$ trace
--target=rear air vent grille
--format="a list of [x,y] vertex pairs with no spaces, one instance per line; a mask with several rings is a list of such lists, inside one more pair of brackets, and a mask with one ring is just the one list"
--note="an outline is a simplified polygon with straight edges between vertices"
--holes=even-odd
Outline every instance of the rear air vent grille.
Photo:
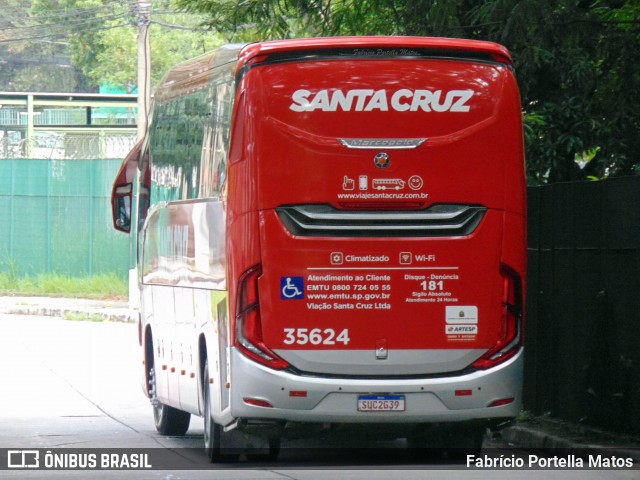
[[365,237],[424,237],[465,236],[471,234],[479,224],[486,211],[486,207],[478,206],[448,204],[434,205],[424,210],[370,210],[366,211],[348,210],[338,210],[329,205],[311,205],[280,206],[276,210],[279,217],[290,233],[299,236]]

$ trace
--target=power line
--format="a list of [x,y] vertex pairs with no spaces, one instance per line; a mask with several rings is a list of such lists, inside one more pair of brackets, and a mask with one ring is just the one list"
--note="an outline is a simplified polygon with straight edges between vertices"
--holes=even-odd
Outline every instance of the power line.
[[[115,22],[132,18],[130,11],[120,12],[115,12],[111,9],[108,15],[69,15],[65,20],[53,21],[19,27],[7,28],[0,30],[0,43],[31,40],[36,39],[62,36],[66,36],[70,34],[96,31],[124,26],[128,25],[128,23],[121,22],[115,25],[108,25],[107,22]],[[105,14],[106,10],[101,9]],[[53,16],[48,18],[58,18]]]
[[151,24],[159,25],[166,28],[173,29],[185,30],[197,32],[211,32],[211,29],[205,28],[198,26],[187,26],[174,24],[170,24],[162,21],[156,20],[151,20]]
[[[67,36],[80,33],[88,33],[124,27],[131,27],[130,22],[123,22],[118,24],[106,26],[93,26],[87,29],[79,31],[64,31],[44,33],[36,32],[33,34],[22,37],[4,39],[0,34],[0,44],[5,43],[10,43],[22,41],[36,40],[46,38],[66,37]],[[113,18],[117,19],[118,17]]]
[[[35,24],[16,26],[13,22],[18,22],[18,17],[4,17],[5,26],[0,26],[0,44],[4,43],[39,40],[47,38],[66,37],[73,34],[88,33],[117,28],[132,26],[137,18],[139,5],[135,0],[119,0],[120,12],[114,13],[114,3],[93,7],[52,10],[45,15],[38,15],[26,18]],[[180,25],[153,19],[152,23],[166,28],[205,32],[210,30],[197,25]],[[190,14],[176,10],[166,9],[152,12],[155,14],[162,15]],[[121,21],[114,25],[104,25],[105,22],[114,22],[119,20]],[[25,20],[25,16],[20,16],[19,20]],[[108,15],[100,15],[108,12]]]
[[[94,7],[51,10],[48,14],[26,17],[28,24],[16,25],[20,20],[25,21],[24,15],[18,20],[14,17],[4,17],[5,23],[0,29],[0,44],[4,43],[35,40],[47,38],[66,37],[71,34],[86,33],[129,26],[130,22],[122,21],[132,19],[135,14],[133,0],[118,0],[115,12],[113,3]],[[108,26],[109,22],[118,22]]]
[[[57,23],[61,23],[65,18],[80,17],[85,18],[98,15],[105,12],[113,12],[114,8],[114,4],[107,4],[94,7],[68,9],[52,10],[46,14],[25,16],[24,13],[14,18],[4,14],[2,20],[10,26],[0,28],[4,29],[17,28],[29,28],[29,26],[18,26],[14,24],[17,22],[23,22],[26,20],[42,25]],[[121,0],[116,3],[131,9],[131,1],[125,2]]]
[[57,22],[52,22],[22,27],[15,30],[29,30],[41,28],[52,28],[61,27],[67,28],[72,27],[77,24],[98,23],[128,16],[126,13],[112,13],[112,14],[90,18],[82,17],[72,20],[68,20]]

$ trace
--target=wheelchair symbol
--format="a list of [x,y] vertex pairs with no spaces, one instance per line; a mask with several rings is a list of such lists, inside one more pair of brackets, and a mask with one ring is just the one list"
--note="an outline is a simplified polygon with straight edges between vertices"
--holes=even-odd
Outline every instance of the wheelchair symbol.
[[281,277],[281,299],[302,299],[304,296],[304,277]]

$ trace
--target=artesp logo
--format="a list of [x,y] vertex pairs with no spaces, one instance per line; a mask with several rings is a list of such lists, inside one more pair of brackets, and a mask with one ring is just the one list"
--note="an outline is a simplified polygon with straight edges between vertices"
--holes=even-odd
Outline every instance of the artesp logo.
[[478,325],[446,325],[446,334],[472,334],[474,335],[478,333]]

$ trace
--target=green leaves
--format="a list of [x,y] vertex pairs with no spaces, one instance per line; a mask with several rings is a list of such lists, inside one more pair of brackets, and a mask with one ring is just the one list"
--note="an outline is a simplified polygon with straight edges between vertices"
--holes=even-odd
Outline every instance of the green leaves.
[[[636,174],[640,172],[640,29],[640,3],[635,0],[483,0],[412,0],[153,0],[151,42],[152,73],[154,83],[171,65],[228,41],[247,41],[334,35],[427,35],[480,39],[501,42],[512,52],[521,91],[528,179],[532,184]],[[39,51],[43,58],[56,56],[68,48],[73,53],[73,62],[95,85],[107,82],[135,86],[137,20],[135,3],[128,0],[33,0],[30,15],[23,15],[29,0],[7,0],[5,16],[10,30],[35,39],[28,49],[20,41],[0,44],[0,53]],[[54,66],[41,62],[18,71],[17,65],[5,65],[0,75],[10,79],[14,88],[33,91],[46,81],[49,89],[68,90],[77,82],[72,68],[52,76]],[[600,149],[581,169],[576,159],[585,159],[594,148]],[[198,14],[199,18],[180,13],[179,8]],[[202,32],[203,24],[212,31]]]
[[[137,61],[138,11],[135,3],[127,0],[34,0],[32,7],[32,21],[39,25],[43,32],[63,36],[68,40],[73,62],[94,85],[114,84],[126,87],[130,92],[137,87]],[[218,36],[200,28],[200,24],[204,17],[197,17],[178,11],[174,1],[153,2],[150,31],[152,76],[152,83],[156,83],[169,68],[177,63],[204,53],[222,44],[223,40]]]
[[[258,40],[307,36],[384,34],[427,35],[482,39],[503,43],[513,54],[522,97],[528,179],[533,184],[633,174],[640,170],[640,115],[636,112],[640,106],[640,6],[635,0],[586,2],[578,0],[454,0],[445,2],[437,0],[263,0],[176,0],[181,6],[207,15],[207,26],[234,40]],[[588,157],[595,147],[600,150],[580,169],[575,159]]]

